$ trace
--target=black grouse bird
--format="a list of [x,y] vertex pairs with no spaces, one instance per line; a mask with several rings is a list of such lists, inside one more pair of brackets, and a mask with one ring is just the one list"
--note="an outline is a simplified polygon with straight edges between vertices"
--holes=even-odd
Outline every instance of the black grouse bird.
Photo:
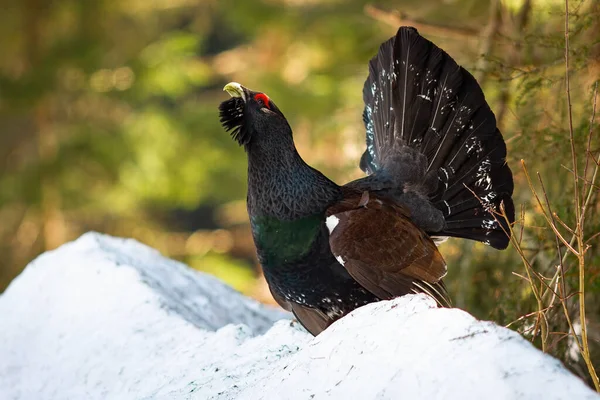
[[302,160],[295,147],[291,129],[284,115],[266,94],[250,90],[237,83],[226,84],[225,90],[233,97],[220,105],[221,122],[239,144],[244,146],[248,156],[248,183],[247,206],[258,257],[273,296],[284,309],[291,311],[308,331],[316,336],[336,320],[364,304],[417,292],[429,293],[441,306],[451,306],[450,300],[442,280],[448,268],[435,243],[449,236],[480,241],[500,250],[509,244],[509,229],[505,219],[496,215],[502,202],[510,223],[514,222],[512,173],[505,161],[506,145],[480,87],[472,75],[454,61],[449,55],[409,27],[401,27],[395,37],[382,44],[378,53],[369,63],[369,74],[363,89],[366,148],[359,165],[367,176],[340,187]]

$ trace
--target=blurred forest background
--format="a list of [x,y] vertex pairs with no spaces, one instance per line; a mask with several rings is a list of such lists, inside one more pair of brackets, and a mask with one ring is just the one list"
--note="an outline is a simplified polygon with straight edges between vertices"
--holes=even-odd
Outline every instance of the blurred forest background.
[[[361,176],[357,163],[365,143],[362,122],[362,85],[368,71],[367,63],[382,42],[392,36],[400,25],[413,25],[473,73],[481,83],[508,144],[508,162],[515,174],[515,202],[524,214],[515,228],[526,264],[514,247],[502,252],[464,241],[450,240],[441,248],[451,270],[447,282],[456,305],[478,316],[518,329],[590,381],[584,364],[576,353],[563,310],[570,315],[577,331],[579,280],[577,261],[554,236],[530,190],[520,160],[524,158],[536,187],[541,187],[534,172],[540,171],[553,211],[572,227],[576,218],[565,79],[565,2],[561,0],[383,0],[374,2],[329,0],[3,0],[0,7],[0,272],[0,293],[35,256],[91,230],[137,239],[197,269],[216,275],[249,296],[272,303],[256,262],[245,209],[246,157],[219,125],[217,105],[228,97],[221,88],[232,79],[267,93],[285,113],[294,130],[297,146],[306,160],[339,183]],[[599,143],[599,118],[593,116],[595,89],[600,73],[600,1],[570,1],[570,85],[575,152],[579,155],[580,192],[587,201],[585,233],[591,247],[585,256],[585,276],[589,341],[594,362],[600,365],[600,253],[595,233],[600,232],[598,188],[595,184]],[[535,288],[547,285],[563,256],[565,265],[564,286],[572,297],[540,303]],[[525,274],[530,270],[540,275],[535,283]],[[568,228],[557,226],[570,239]]]

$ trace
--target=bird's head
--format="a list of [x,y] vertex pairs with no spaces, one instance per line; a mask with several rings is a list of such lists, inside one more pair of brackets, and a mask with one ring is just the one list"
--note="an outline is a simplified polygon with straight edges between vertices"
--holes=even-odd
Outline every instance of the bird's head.
[[265,93],[253,91],[235,82],[230,82],[222,89],[231,95],[231,99],[223,102],[219,105],[221,123],[226,130],[231,132],[232,137],[241,145],[249,146],[251,142],[263,139],[270,140],[277,139],[281,139],[282,136],[291,137],[291,129],[285,117],[274,103]]

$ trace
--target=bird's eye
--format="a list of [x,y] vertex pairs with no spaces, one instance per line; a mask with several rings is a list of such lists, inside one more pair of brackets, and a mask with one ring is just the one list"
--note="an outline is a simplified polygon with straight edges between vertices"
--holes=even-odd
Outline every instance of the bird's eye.
[[254,100],[258,102],[263,104],[266,108],[270,109],[270,100],[268,96],[266,94],[262,93],[259,93],[254,96]]

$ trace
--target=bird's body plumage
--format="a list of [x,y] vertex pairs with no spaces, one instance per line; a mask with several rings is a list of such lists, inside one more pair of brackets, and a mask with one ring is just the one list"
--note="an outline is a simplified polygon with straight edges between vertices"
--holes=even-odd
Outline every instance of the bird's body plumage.
[[[478,240],[497,248],[505,248],[508,243],[508,223],[514,221],[514,209],[511,198],[513,188],[512,175],[505,161],[506,147],[494,117],[476,80],[449,56],[411,28],[402,27],[395,37],[384,43],[370,63],[370,70],[363,91],[367,149],[359,162],[367,177],[339,186],[305,163],[295,149],[291,129],[280,111],[264,93],[250,91],[238,84],[225,86],[235,97],[221,105],[221,121],[248,153],[248,212],[259,260],[273,296],[282,307],[292,312],[311,333],[318,334],[334,321],[366,303],[418,292],[428,293],[442,306],[450,306],[450,300],[442,281],[446,271],[446,265],[434,241],[449,236]],[[502,202],[509,222],[494,214]]]

